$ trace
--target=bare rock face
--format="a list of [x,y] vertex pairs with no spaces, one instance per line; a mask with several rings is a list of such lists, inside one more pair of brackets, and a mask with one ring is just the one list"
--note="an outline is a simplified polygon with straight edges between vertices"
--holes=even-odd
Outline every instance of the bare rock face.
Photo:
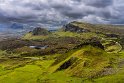
[[84,33],[90,32],[90,30],[82,28],[78,26],[74,25],[70,23],[68,24],[63,27],[64,31],[68,31],[81,33],[83,32]]
[[32,31],[33,35],[47,35],[51,33],[47,30],[43,28],[38,27],[36,28]]
[[94,37],[93,38],[85,40],[86,41],[80,44],[75,47],[76,49],[79,48],[83,47],[84,46],[91,45],[91,46],[99,48],[104,50],[105,48],[104,47],[98,38]]
[[106,34],[105,33],[106,37],[115,38],[119,38],[119,35],[113,34]]

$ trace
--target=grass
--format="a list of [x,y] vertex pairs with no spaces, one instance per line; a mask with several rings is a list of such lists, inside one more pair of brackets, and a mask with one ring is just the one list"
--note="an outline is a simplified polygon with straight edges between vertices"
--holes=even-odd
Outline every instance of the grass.
[[124,67],[122,70],[117,73],[116,74],[103,77],[93,80],[96,82],[94,83],[124,83]]
[[80,38],[87,39],[94,37],[100,37],[104,35],[98,35],[95,33],[90,32],[86,33],[76,33],[68,31],[64,32],[65,31],[57,31],[55,32],[54,32],[49,35],[40,35],[36,36],[31,34],[33,33],[28,33],[24,36],[21,38],[25,40],[25,39],[28,40],[43,40],[47,39],[51,37],[52,38],[66,37],[76,37]]
[[[69,56],[65,55],[61,56],[58,56],[62,58],[57,58],[58,59],[63,59],[61,60],[57,60],[54,62],[59,64],[54,64],[50,69],[50,71],[54,72],[57,71],[57,70],[62,68],[62,64],[64,66],[68,66],[64,63],[70,63],[69,61],[75,58],[77,60],[75,61],[68,67],[67,68],[65,71],[67,74],[68,72],[68,75],[72,76],[85,77],[87,78],[92,77],[96,77],[99,72],[100,72],[106,67],[110,65],[109,62],[110,58],[109,55],[111,54],[108,54],[104,51],[98,48],[95,48],[91,46],[88,46],[84,47],[76,51],[74,51],[71,53],[69,53]],[[66,56],[68,57],[63,58],[65,56]]]
[[[14,71],[5,75],[1,77],[0,76],[0,81],[3,83],[23,83],[21,82],[26,83],[28,82],[29,83],[34,83],[35,82],[36,83],[37,77],[39,74],[39,72],[33,72],[36,71],[40,71],[41,72],[39,67],[35,66],[27,66],[23,68],[18,70],[14,70]],[[29,69],[31,69],[32,67],[33,69],[29,71]],[[28,71],[25,71],[26,70]],[[32,72],[32,70],[33,70],[33,71]]]
[[8,55],[6,51],[4,51],[0,50],[0,58],[5,57],[7,55]]
[[[9,72],[4,75],[0,76],[0,79],[1,83],[23,83],[21,82],[26,83],[37,83],[38,76],[39,76],[44,72],[46,71],[49,66],[53,61],[50,60],[46,61],[37,61],[33,63],[27,64],[25,66],[16,68],[13,70],[14,69],[11,70],[10,68],[11,72]],[[2,70],[1,68],[1,72],[5,72]]]
[[39,79],[39,83],[82,83],[82,80],[84,79],[75,77],[69,77],[66,73],[65,75],[64,71],[60,71],[52,74],[48,74],[43,77],[44,78],[40,77]]
[[47,70],[51,64],[52,64],[54,60],[46,60],[40,61],[42,60],[38,60],[32,63],[30,63],[22,67],[19,67],[12,70],[11,69],[9,70],[4,70],[4,69],[0,67],[0,70],[2,75],[0,77],[0,82],[3,83],[44,83],[48,82],[53,83],[69,83],[67,82],[76,83],[74,82],[78,83],[81,83],[82,81],[82,79],[81,78],[73,77],[69,77],[64,71],[60,71],[55,73],[52,73],[52,74],[47,71]]
[[[64,58],[59,62],[56,63],[58,64],[51,65],[55,62],[54,57],[56,58],[56,56],[62,57],[62,55],[53,55],[53,58],[50,58],[50,55],[45,57],[48,59],[44,60],[35,60],[28,63],[25,63],[29,61],[28,60],[24,61],[17,60],[7,60],[3,62],[0,63],[0,82],[3,83],[82,83],[82,82],[86,83],[90,83],[94,82],[99,83],[109,83],[113,82],[114,83],[119,83],[117,82],[123,83],[124,70],[123,69],[116,74],[102,77],[98,77],[91,80],[84,77],[79,77],[80,75],[83,76],[89,76],[96,75],[95,73],[99,72],[101,70],[108,65],[108,60],[110,60],[110,58],[117,58],[117,57],[113,55],[113,56],[108,55],[102,50],[98,48],[95,48],[91,46],[87,46],[85,47],[68,53],[68,57]],[[51,66],[56,69],[56,68],[60,67],[63,63],[68,61],[68,60],[72,58],[72,57],[76,57],[78,58],[75,63],[65,70],[60,70],[53,73],[53,71],[51,74]],[[18,66],[18,65],[23,62],[24,65],[20,66]],[[121,53],[122,55],[120,56],[123,56],[123,52]],[[112,61],[115,62],[115,60]],[[7,68],[8,67],[10,68]]]
[[[57,44],[60,43],[60,47],[65,46],[70,47],[68,46],[72,45],[75,40],[80,40],[80,42],[81,42],[86,39],[90,39],[95,37],[101,39],[103,38],[102,44],[106,47],[106,51],[113,51],[108,53],[101,49],[96,47],[90,46],[84,46],[81,48],[74,49],[68,52],[61,54],[48,55],[40,56],[35,56],[37,55],[35,54],[39,52],[35,49],[30,49],[32,48],[26,47],[18,48],[14,50],[16,54],[13,54],[14,56],[21,54],[29,53],[29,55],[35,55],[33,56],[27,56],[29,57],[23,56],[23,58],[12,58],[10,59],[5,56],[9,56],[8,55],[6,51],[1,51],[0,49],[0,82],[3,83],[94,83],[123,83],[124,77],[124,67],[123,63],[124,57],[124,51],[120,51],[122,50],[122,48],[119,43],[115,43],[114,39],[105,39],[103,34],[97,33],[99,34],[94,33],[100,30],[105,32],[109,32],[107,28],[105,31],[102,25],[94,25],[86,23],[71,23],[74,25],[84,28],[92,30],[92,32],[84,33],[77,33],[66,31],[68,32],[61,31],[57,31],[47,35],[43,35],[35,36],[30,33],[26,34],[22,39],[31,40],[45,40],[45,43],[49,42],[53,44]],[[119,70],[117,72],[113,73],[109,72],[104,75],[105,69],[110,69],[108,68],[113,69],[113,71]],[[120,63],[121,61],[121,67],[119,67]],[[73,40],[73,38],[78,38],[76,39]],[[71,39],[72,43],[70,45]],[[66,43],[67,42],[68,42],[70,43]],[[61,50],[60,48],[58,49]]]
[[[123,77],[123,71],[117,74],[108,76],[101,77],[99,73],[99,72],[103,71],[103,69],[109,66],[117,68],[117,61],[118,57],[121,57],[122,60],[123,58],[124,53],[122,51],[119,55],[121,56],[114,55],[111,53],[107,53],[103,50],[99,48],[90,46],[85,46],[85,47],[77,49],[75,49],[63,54],[59,54],[36,57],[24,57],[25,59],[6,59],[4,60],[6,61],[0,62],[0,82],[5,83],[44,83],[48,82],[53,83],[69,83],[67,82],[74,83],[80,83],[84,82],[87,83],[95,81],[96,82],[101,82],[101,83],[105,81],[111,82],[117,76],[120,76],[120,79],[118,77],[118,81],[117,82],[122,80],[123,79],[122,75]],[[62,65],[71,60],[72,61],[70,66],[66,69],[58,70],[61,69]],[[24,49],[15,49],[19,51],[15,51],[18,53],[26,51],[33,52],[33,50],[29,49],[30,50],[25,50],[28,48],[26,47],[22,48]],[[6,51],[0,51],[1,55],[0,53],[1,56],[6,54]],[[68,32],[60,35],[63,36],[63,37],[68,34],[70,33]],[[37,59],[39,58],[44,58],[42,59]],[[90,80],[91,78],[95,78],[91,80]],[[31,59],[26,59],[26,58],[30,58]],[[71,34],[70,37],[72,34],[71,32]]]
[[41,35],[35,36],[31,34],[33,33],[27,33],[26,35],[22,37],[22,39],[27,40],[43,40],[49,38],[49,36],[47,35]]
[[109,46],[106,50],[107,52],[111,52],[116,53],[120,52],[122,48],[120,45],[112,45],[114,46]]
[[59,31],[52,33],[55,35],[53,36],[64,37],[77,37],[87,39],[94,37],[98,37],[103,35],[99,35],[99,36],[95,33],[90,32],[86,33],[76,33],[68,31],[64,32],[65,31]]
[[119,57],[122,59],[124,59],[124,51],[123,49],[120,53],[119,51]]
[[117,42],[113,40],[109,39],[102,38],[104,39],[102,40],[101,41],[102,45],[105,47],[105,51],[111,53],[117,53],[121,51],[122,50],[122,46]]
[[1,65],[0,68],[0,76],[5,75],[8,73],[12,72],[12,70],[8,70],[4,69]]
[[73,54],[74,58],[76,56],[79,58],[77,62],[72,65],[72,66],[67,69],[67,73],[68,71],[69,75],[73,75],[81,77],[83,76],[84,77],[90,77],[94,76],[93,77],[97,76],[97,73],[103,70],[105,66],[106,68],[109,64],[109,58],[106,56],[108,56],[103,50],[94,48],[89,46],[90,47],[86,47],[78,51]]
[[86,23],[78,22],[71,22],[70,24],[77,26],[79,26],[81,28],[87,29],[92,31],[93,32],[101,32],[107,34],[105,33],[110,33],[108,34],[112,33],[120,35],[123,35],[124,31],[123,26],[119,26],[109,25],[95,24]]

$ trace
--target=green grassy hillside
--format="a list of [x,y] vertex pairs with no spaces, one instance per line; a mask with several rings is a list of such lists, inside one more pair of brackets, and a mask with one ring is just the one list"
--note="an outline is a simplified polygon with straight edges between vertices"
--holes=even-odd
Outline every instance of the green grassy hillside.
[[[0,81],[3,83],[27,83],[48,83],[46,82],[55,83],[69,83],[67,82],[74,83],[80,83],[84,82],[87,83],[91,82],[109,83],[107,82],[119,83],[117,82],[123,83],[123,72],[124,64],[122,64],[124,55],[120,53],[120,55],[113,54],[109,54],[107,53],[103,50],[99,48],[95,48],[91,46],[87,46],[85,47],[71,51],[62,55],[53,55],[37,57],[32,57],[14,58],[14,57],[10,59],[8,58],[1,58],[0,67]],[[118,79],[117,77],[118,75]]]
[[[124,29],[121,29],[123,28],[119,26],[107,25],[96,25],[87,23],[77,22],[72,22],[62,27],[63,28],[54,32],[51,32],[47,30],[38,28],[24,35],[22,38],[18,39],[7,39],[3,41],[0,41],[0,83],[123,83],[124,81],[124,47],[123,38],[124,40],[123,33]],[[43,46],[47,46],[47,47],[43,49],[37,47],[45,47]],[[34,47],[32,46],[36,47],[38,48],[32,48]]]
[[75,22],[71,22],[70,25],[79,26],[77,27],[87,29],[93,32],[99,32],[107,34],[105,33],[111,33],[121,35],[123,35],[124,31],[124,26],[110,25],[94,24],[87,23],[79,22],[73,21]]

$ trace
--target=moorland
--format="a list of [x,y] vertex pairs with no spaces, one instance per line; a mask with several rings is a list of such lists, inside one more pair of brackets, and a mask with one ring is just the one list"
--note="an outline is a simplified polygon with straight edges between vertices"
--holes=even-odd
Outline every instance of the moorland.
[[55,30],[57,31],[51,31],[41,27],[36,27],[34,30],[27,33],[20,38],[13,38],[5,39],[0,41],[0,82],[3,83],[123,83],[124,81],[124,26],[113,25],[93,24],[74,21],[69,23],[65,25],[64,24],[62,28]]

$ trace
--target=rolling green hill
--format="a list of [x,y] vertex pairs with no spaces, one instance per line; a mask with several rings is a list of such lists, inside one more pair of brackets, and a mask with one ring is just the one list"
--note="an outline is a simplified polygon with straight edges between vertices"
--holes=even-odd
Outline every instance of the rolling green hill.
[[3,83],[123,83],[124,81],[124,50],[123,45],[124,47],[124,41],[123,43],[124,38],[123,34],[124,30],[123,26],[105,25],[100,25],[87,23],[77,22],[75,21],[65,25],[60,29],[54,32],[51,32],[43,28],[36,28],[23,36],[22,38],[18,39],[7,39],[3,41],[0,41],[0,82]]

